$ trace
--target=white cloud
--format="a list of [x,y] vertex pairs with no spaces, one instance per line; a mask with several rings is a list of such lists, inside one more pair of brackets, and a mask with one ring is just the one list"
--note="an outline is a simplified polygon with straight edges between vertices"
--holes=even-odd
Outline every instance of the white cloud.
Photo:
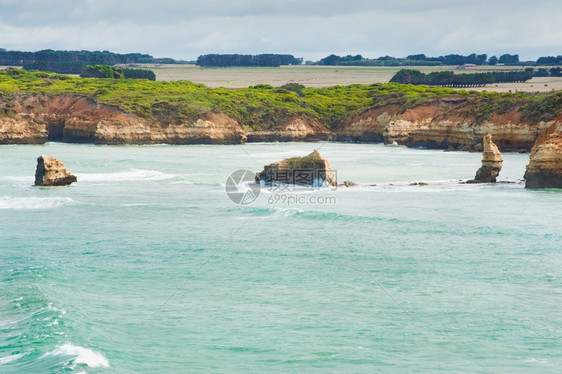
[[107,0],[0,0],[0,47],[19,50],[66,49],[110,50],[117,52],[141,52],[159,56],[192,59],[203,53],[264,53],[268,52],[291,53],[306,59],[317,59],[330,54],[360,53],[370,58],[385,55],[403,56],[413,53],[423,53],[434,56],[452,53],[519,53],[523,59],[533,59],[541,55],[562,54],[562,30],[559,26],[559,19],[562,14],[562,2],[553,0],[522,1],[476,0],[469,1],[447,0],[411,0],[391,1],[369,0],[234,0],[227,2],[220,0],[195,1],[191,0],[162,0],[158,1],[128,0],[113,1]]

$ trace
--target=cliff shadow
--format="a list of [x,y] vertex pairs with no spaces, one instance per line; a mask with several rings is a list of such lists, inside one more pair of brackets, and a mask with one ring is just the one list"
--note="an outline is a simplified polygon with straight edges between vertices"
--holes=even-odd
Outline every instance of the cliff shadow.
[[48,132],[48,136],[47,140],[50,141],[57,141],[61,142],[63,141],[63,137],[64,129],[65,125],[64,122],[57,122],[53,123],[49,123],[46,127]]

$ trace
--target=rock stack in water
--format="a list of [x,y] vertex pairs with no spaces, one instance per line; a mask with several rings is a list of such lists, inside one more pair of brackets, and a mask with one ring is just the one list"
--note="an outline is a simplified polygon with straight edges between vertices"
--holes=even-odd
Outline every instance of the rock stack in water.
[[495,183],[501,169],[503,161],[501,154],[497,147],[492,141],[492,136],[488,133],[483,139],[483,154],[482,165],[477,171],[475,179],[467,181],[467,183]]
[[527,166],[525,176],[525,188],[562,188],[562,122],[558,122],[540,134],[531,152],[529,164]]
[[328,160],[316,150],[315,150],[307,156],[288,158],[281,161],[264,166],[264,170],[256,175],[256,182],[262,181],[268,184],[275,183],[314,186],[326,185],[337,186],[336,173],[332,171]]
[[77,181],[77,178],[71,172],[67,170],[62,162],[55,157],[43,155],[37,158],[37,165],[35,177],[35,186],[65,186]]

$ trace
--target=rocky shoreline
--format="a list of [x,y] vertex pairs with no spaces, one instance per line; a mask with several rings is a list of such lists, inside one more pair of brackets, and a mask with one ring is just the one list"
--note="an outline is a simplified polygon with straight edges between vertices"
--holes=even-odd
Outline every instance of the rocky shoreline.
[[546,121],[531,123],[523,118],[523,113],[518,107],[502,113],[491,113],[488,119],[480,120],[473,115],[468,114],[470,109],[467,103],[461,100],[447,99],[442,99],[412,107],[402,112],[399,106],[391,105],[369,109],[355,116],[343,124],[336,132],[335,140],[344,141],[397,143],[411,147],[482,152],[482,138],[487,134],[492,134],[496,145],[504,152],[529,152],[533,146],[540,133],[554,124],[562,121],[562,116]]
[[149,118],[126,112],[117,106],[98,102],[91,97],[71,94],[54,95],[27,94],[9,97],[0,96],[0,144],[43,144],[48,141],[102,144],[242,144],[247,142],[324,141],[383,143],[438,149],[482,152],[483,148],[482,139],[487,134],[492,134],[496,145],[503,152],[531,152],[531,160],[526,173],[529,188],[541,186],[562,188],[562,113],[547,120],[530,122],[519,107],[492,113],[485,119],[478,119],[470,110],[466,101],[449,97],[421,103],[404,110],[397,105],[384,105],[371,108],[350,117],[331,131],[316,119],[307,117],[293,117],[269,127],[251,128],[218,111],[208,111],[194,121],[169,124],[165,119]]
[[211,111],[204,113],[194,121],[179,123],[167,123],[165,119],[145,118],[125,111],[117,106],[100,103],[89,97],[77,95],[22,95],[7,101],[0,97],[0,144],[42,144],[49,141],[102,144],[241,144],[247,142],[296,141],[339,141],[343,142],[394,143],[414,147],[482,152],[482,137],[489,133],[493,135],[495,144],[504,152],[530,152],[540,133],[562,121],[562,115],[549,120],[532,123],[522,118],[524,114],[517,108],[501,113],[492,113],[488,119],[480,121],[467,113],[466,103],[452,99],[443,99],[416,105],[402,112],[397,104],[371,108],[349,118],[331,131],[316,119],[304,117],[292,117],[279,124],[253,129],[222,113]]

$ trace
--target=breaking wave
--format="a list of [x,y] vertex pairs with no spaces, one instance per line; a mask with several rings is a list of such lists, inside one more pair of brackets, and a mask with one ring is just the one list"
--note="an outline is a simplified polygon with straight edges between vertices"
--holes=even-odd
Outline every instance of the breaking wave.
[[154,170],[132,169],[128,171],[111,173],[84,173],[76,174],[79,182],[111,182],[134,181],[156,181],[177,178],[177,175],[169,174]]
[[101,367],[106,368],[110,367],[108,360],[104,355],[91,349],[74,345],[71,343],[66,343],[63,345],[58,347],[51,352],[46,353],[43,357],[56,356],[68,357],[69,359],[67,363],[71,365],[71,368],[75,368],[78,365],[86,365],[92,368],[99,368]]
[[0,210],[31,210],[52,209],[75,204],[73,199],[66,197],[18,197],[2,196],[0,199]]

